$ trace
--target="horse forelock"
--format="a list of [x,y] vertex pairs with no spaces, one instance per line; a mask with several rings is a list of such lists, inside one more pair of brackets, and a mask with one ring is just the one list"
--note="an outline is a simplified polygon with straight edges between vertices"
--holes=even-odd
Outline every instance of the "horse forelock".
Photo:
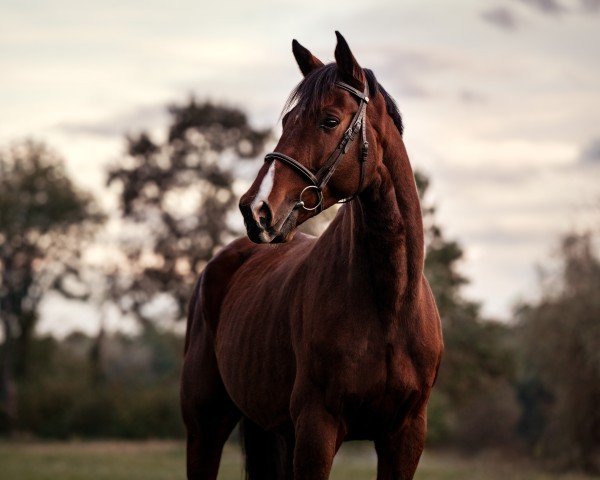
[[[336,63],[330,63],[311,72],[296,86],[287,99],[281,114],[282,117],[296,106],[301,112],[307,115],[312,116],[316,115],[319,111],[324,103],[326,97],[335,86],[335,82],[340,80],[338,69]],[[368,85],[370,94],[373,98],[377,93],[381,93],[384,99],[387,111],[400,133],[403,134],[404,127],[401,114],[394,99],[389,94],[378,82],[372,70],[368,69],[363,69]]]

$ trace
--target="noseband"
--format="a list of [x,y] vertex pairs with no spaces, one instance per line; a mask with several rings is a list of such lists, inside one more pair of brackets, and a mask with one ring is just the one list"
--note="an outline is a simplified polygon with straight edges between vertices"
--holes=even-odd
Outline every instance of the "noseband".
[[[344,133],[336,149],[332,152],[323,166],[314,174],[302,164],[293,158],[278,152],[269,153],[265,157],[265,161],[278,160],[295,170],[299,174],[310,183],[301,192],[294,209],[302,208],[308,211],[316,210],[320,212],[323,208],[323,189],[331,178],[335,170],[347,152],[357,132],[361,131],[362,142],[360,156],[360,183],[355,193],[350,197],[340,200],[341,204],[353,199],[361,191],[364,180],[364,164],[367,159],[369,145],[366,138],[366,107],[369,101],[368,92],[368,85],[365,85],[364,93],[343,82],[337,81],[335,85],[349,92],[359,100],[359,107],[348,128]],[[307,207],[302,196],[309,190],[314,190],[318,197],[318,202],[313,207]]]

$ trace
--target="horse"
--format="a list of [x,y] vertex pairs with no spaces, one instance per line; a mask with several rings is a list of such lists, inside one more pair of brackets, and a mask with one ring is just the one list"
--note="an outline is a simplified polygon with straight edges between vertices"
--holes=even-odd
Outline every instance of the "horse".
[[[437,376],[443,350],[440,317],[424,271],[424,232],[419,197],[403,138],[402,118],[394,101],[376,79],[372,71],[359,65],[342,35],[336,31],[335,62],[326,65],[294,39],[291,48],[303,77],[287,101],[282,120],[282,133],[274,153],[268,154],[252,185],[239,201],[248,236],[234,240],[214,256],[200,275],[190,299],[181,386],[181,408],[187,431],[187,478],[216,480],[224,444],[238,422],[244,447],[246,479],[323,480],[329,478],[334,457],[344,440],[368,440],[375,443],[378,480],[412,480],[424,447],[428,400]],[[316,239],[297,230],[302,223],[341,201],[346,201],[323,234]]]

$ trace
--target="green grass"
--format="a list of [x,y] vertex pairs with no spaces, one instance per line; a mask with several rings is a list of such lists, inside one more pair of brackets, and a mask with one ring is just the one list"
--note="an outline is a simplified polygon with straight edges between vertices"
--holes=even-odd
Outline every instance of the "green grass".
[[[184,445],[177,442],[126,442],[110,441],[104,442],[32,443],[28,442],[0,443],[0,480],[143,480],[167,480],[184,478]],[[588,480],[593,477],[575,474],[553,474],[541,471],[524,461],[510,460],[489,456],[467,458],[447,453],[427,452],[422,459],[416,478],[418,480],[536,480],[558,479],[563,480]],[[331,478],[335,480],[374,480],[376,457],[368,444],[350,444],[344,446],[336,458]],[[241,480],[241,458],[239,450],[233,444],[225,448],[219,480]]]

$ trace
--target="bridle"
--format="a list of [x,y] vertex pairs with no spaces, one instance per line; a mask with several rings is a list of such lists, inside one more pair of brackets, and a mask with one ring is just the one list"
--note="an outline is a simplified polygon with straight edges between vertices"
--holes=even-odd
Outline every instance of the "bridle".
[[[323,189],[329,181],[354,139],[357,132],[361,130],[362,144],[359,158],[360,166],[360,181],[356,192],[350,197],[340,200],[339,203],[344,203],[350,201],[361,191],[364,180],[364,164],[367,159],[369,144],[366,137],[366,108],[369,101],[367,83],[363,92],[341,81],[336,81],[334,85],[349,92],[359,100],[359,106],[348,128],[344,133],[335,150],[331,153],[323,166],[314,174],[309,169],[293,158],[279,152],[268,153],[265,157],[265,162],[274,160],[278,160],[290,167],[310,183],[301,192],[294,209],[302,208],[308,211],[317,210],[318,214],[323,208]],[[313,206],[307,208],[302,196],[309,190],[315,190],[319,201]]]

